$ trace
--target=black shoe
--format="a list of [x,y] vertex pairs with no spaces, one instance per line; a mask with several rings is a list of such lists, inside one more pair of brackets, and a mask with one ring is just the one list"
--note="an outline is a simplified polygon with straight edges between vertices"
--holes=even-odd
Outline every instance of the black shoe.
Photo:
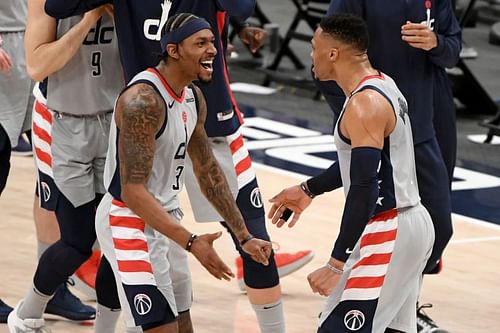
[[9,314],[13,309],[13,308],[6,304],[0,299],[0,323],[7,323],[7,318]]
[[94,308],[83,303],[81,301],[79,298],[72,294],[65,283],[60,287],[57,290],[53,298],[49,301],[45,310],[45,314],[50,314],[60,316],[70,320],[77,321],[91,320],[95,319],[96,313]]
[[11,153],[12,155],[23,156],[32,156],[32,147],[30,143],[24,136],[25,135],[21,135],[18,140],[18,142],[16,146],[11,149]]
[[420,306],[419,307],[417,303],[417,332],[420,333],[450,333],[444,329],[440,329],[434,321],[425,313],[423,309],[432,307],[432,304],[424,304]]

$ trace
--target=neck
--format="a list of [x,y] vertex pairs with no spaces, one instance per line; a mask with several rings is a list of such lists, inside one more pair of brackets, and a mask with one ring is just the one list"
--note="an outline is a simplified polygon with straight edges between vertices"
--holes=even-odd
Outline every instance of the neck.
[[368,60],[357,63],[353,63],[349,66],[341,73],[338,76],[337,82],[347,97],[350,96],[353,91],[366,76],[377,75],[380,73],[373,68]]
[[181,96],[184,88],[190,84],[191,84],[192,80],[186,79],[185,75],[180,68],[180,66],[176,66],[170,65],[164,61],[162,61],[155,67],[160,73],[173,91],[174,91],[177,96]]

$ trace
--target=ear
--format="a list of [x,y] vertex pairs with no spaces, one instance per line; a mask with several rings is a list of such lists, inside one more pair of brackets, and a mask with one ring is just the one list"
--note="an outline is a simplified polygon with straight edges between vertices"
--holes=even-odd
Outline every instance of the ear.
[[166,48],[169,57],[176,59],[179,59],[178,45],[174,44],[168,44]]
[[334,48],[332,47],[329,52],[329,58],[331,61],[335,61],[337,60],[339,56],[339,52],[338,48]]

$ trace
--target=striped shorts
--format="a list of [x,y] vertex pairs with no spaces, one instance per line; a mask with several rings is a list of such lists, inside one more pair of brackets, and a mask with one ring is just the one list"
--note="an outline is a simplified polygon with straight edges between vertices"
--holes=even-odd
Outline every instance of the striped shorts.
[[[209,140],[213,153],[225,175],[234,198],[239,200],[237,203],[245,219],[257,218],[264,215],[262,201],[256,180],[256,176],[248,150],[245,146],[240,127],[236,132],[225,137],[215,137],[209,138]],[[212,222],[223,221],[223,219],[203,195],[193,171],[191,162],[189,158],[186,159],[186,169],[185,184],[196,222]]]
[[[148,225],[123,203],[115,199],[107,192],[97,209],[96,220],[96,233],[102,251],[110,263],[115,276],[121,306],[125,321],[127,327],[141,326],[145,327],[157,323],[167,323],[176,320],[177,311],[181,312],[189,309],[192,303],[192,287],[186,251],[178,245]],[[175,209],[169,212],[172,217],[180,223],[183,215],[181,209]]]
[[419,203],[417,206],[400,210],[395,209],[377,214],[368,223],[345,265],[343,276],[328,298],[324,309],[320,317],[318,333],[343,332],[372,333],[382,333],[388,328],[410,333],[416,333],[416,304],[421,284],[423,269],[431,253],[434,242],[434,228],[427,210]]

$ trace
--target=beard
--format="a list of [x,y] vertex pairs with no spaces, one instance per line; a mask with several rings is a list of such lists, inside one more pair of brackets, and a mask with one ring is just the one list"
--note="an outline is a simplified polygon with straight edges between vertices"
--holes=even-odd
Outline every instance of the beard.
[[211,77],[207,79],[201,77],[201,75],[198,75],[198,79],[197,77],[198,82],[199,82],[203,85],[207,85],[211,83],[212,81],[213,76],[209,76]]

